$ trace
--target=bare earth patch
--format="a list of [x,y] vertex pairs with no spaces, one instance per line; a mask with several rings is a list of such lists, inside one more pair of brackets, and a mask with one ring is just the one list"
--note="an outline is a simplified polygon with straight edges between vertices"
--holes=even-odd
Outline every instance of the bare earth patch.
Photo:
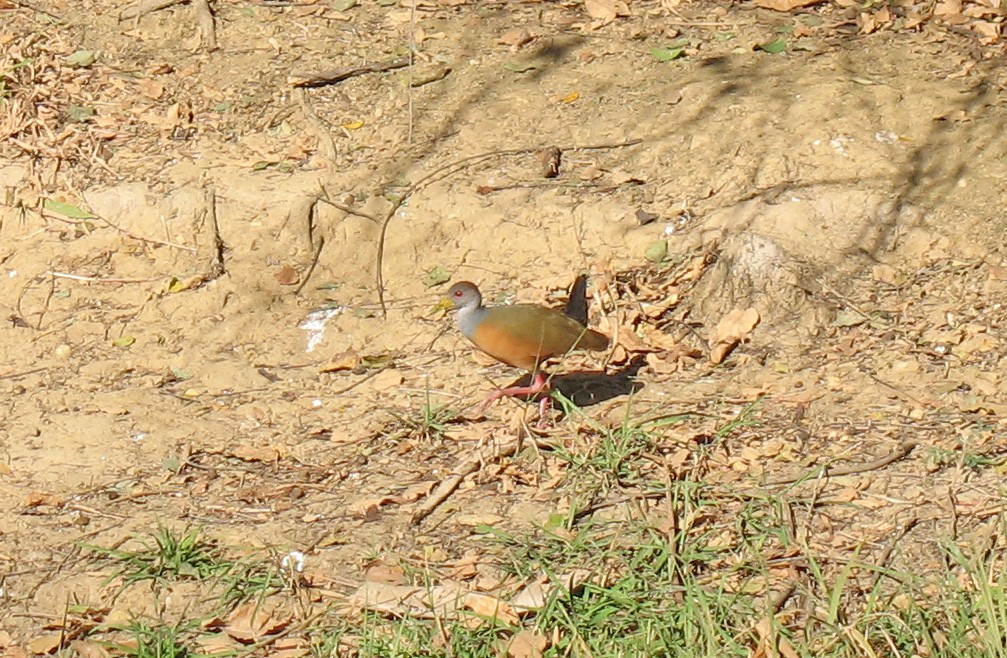
[[[192,2],[121,18],[119,2],[0,1],[0,132],[0,312],[0,644],[9,656],[62,651],[124,653],[122,627],[153,619],[202,639],[191,650],[325,655],[316,633],[372,610],[394,617],[444,620],[461,610],[505,624],[510,656],[591,655],[536,627],[536,576],[512,567],[511,539],[547,529],[568,542],[595,524],[642,524],[667,538],[700,536],[711,553],[694,575],[701,586],[742,595],[768,621],[735,638],[754,655],[797,655],[834,650],[806,639],[857,611],[887,573],[942,574],[954,549],[1002,551],[1007,263],[1003,241],[1007,169],[999,10],[977,3],[882,7],[654,2],[484,3]],[[493,302],[527,301],[556,306],[580,270],[592,275],[591,323],[618,344],[602,358],[573,355],[557,367],[556,388],[573,403],[548,431],[531,430],[534,406],[510,399],[480,416],[473,411],[486,392],[520,375],[476,354],[434,305],[450,280],[475,280]],[[182,573],[130,583],[121,566],[156,536],[177,538],[195,528],[208,547],[184,555]],[[624,574],[608,562],[561,574],[559,589],[605,588]],[[337,650],[380,656],[348,631]],[[187,569],[203,558],[217,570],[202,580]],[[688,502],[670,494],[695,485]],[[607,551],[624,548],[606,533]]]

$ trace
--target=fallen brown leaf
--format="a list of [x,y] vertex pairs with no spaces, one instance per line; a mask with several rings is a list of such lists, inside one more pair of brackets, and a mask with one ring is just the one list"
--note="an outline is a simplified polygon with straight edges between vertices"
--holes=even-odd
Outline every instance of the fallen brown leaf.
[[27,643],[26,647],[30,653],[38,655],[47,655],[53,653],[60,648],[63,637],[62,633],[51,633],[36,637]]
[[569,572],[554,579],[550,579],[548,575],[543,575],[527,585],[519,591],[509,600],[515,610],[532,612],[543,608],[547,603],[550,592],[557,586],[561,587],[568,592],[575,592],[592,575],[588,569],[574,569]]
[[244,446],[239,446],[230,450],[230,455],[238,459],[245,461],[272,462],[276,462],[287,454],[287,450],[281,446],[266,446],[262,447]]
[[585,9],[590,17],[594,20],[602,24],[611,22],[620,16],[628,16],[630,13],[627,3],[620,0],[585,0],[584,5]]
[[517,48],[531,41],[533,38],[532,34],[525,28],[513,28],[503,33],[499,38],[497,43],[510,46]]
[[244,644],[256,642],[267,636],[282,631],[291,621],[291,615],[278,611],[276,608],[257,600],[247,602],[236,608],[229,618],[224,630],[230,637]]
[[401,585],[405,583],[405,572],[400,566],[387,564],[379,560],[376,560],[369,564],[365,567],[364,576],[366,581],[371,582]]
[[507,656],[510,658],[541,658],[548,647],[550,643],[548,637],[527,629],[516,633],[507,645]]
[[297,285],[300,281],[300,275],[294,267],[287,265],[277,270],[273,275],[275,280],[282,285]]
[[63,505],[64,501],[62,497],[55,494],[42,492],[32,492],[27,495],[25,501],[25,507],[31,507],[47,506],[58,507]]
[[332,357],[331,360],[320,368],[320,373],[329,373],[356,369],[361,363],[361,359],[358,353],[350,347],[342,352]]
[[81,658],[106,658],[111,655],[108,650],[96,642],[89,640],[74,640],[70,645],[75,654]]
[[201,654],[209,656],[220,655],[234,655],[241,646],[225,633],[219,633],[201,637],[197,642]]
[[404,377],[398,370],[388,369],[381,372],[370,380],[369,385],[372,390],[380,392],[395,388],[402,384]]
[[784,12],[788,12],[798,8],[802,8],[814,5],[824,1],[825,0],[756,0],[756,5],[763,8]]
[[757,310],[753,306],[744,310],[736,309],[731,311],[719,321],[710,339],[710,359],[713,364],[720,364],[736,345],[750,333],[758,324],[761,318]]

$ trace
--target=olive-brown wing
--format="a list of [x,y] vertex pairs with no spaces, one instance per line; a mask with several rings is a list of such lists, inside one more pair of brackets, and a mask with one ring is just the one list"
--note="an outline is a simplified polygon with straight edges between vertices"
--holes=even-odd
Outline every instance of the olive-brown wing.
[[545,359],[564,354],[575,347],[598,350],[606,348],[609,340],[600,333],[586,328],[576,321],[560,312],[535,305],[514,305],[491,307],[474,331],[473,340],[477,347],[491,356],[510,365],[532,371]]

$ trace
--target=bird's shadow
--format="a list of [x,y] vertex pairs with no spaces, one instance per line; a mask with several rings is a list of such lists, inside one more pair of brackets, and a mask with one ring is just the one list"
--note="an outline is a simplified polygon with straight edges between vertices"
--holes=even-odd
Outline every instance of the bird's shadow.
[[[647,363],[642,355],[636,355],[632,360],[620,369],[608,373],[582,371],[553,376],[551,380],[552,389],[571,401],[578,407],[583,408],[601,403],[616,397],[635,393],[643,388],[644,384],[635,379],[637,373]],[[531,383],[531,375],[525,375],[509,386],[526,386]]]

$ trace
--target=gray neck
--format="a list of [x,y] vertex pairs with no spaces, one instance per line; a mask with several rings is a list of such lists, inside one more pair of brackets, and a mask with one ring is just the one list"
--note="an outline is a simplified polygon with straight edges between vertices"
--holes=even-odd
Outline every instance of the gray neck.
[[469,305],[458,310],[457,317],[457,323],[462,334],[471,340],[475,333],[477,326],[481,323],[485,316],[487,309],[479,305]]

